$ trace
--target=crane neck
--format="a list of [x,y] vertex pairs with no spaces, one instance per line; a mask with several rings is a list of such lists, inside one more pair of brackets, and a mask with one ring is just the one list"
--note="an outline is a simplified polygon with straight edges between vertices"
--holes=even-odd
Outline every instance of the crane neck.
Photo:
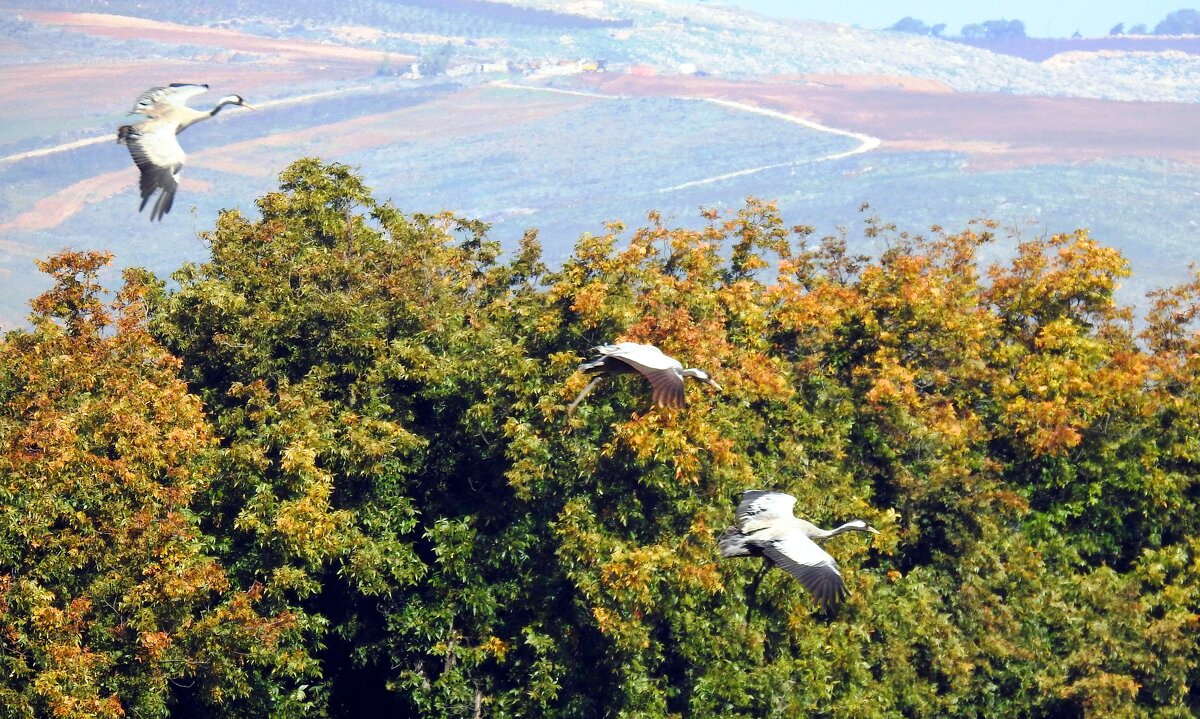
[[228,105],[233,105],[240,104],[234,100],[229,100],[227,99],[222,101],[212,108],[207,114],[210,118],[214,116],[224,107]]
[[854,522],[849,522],[829,530],[820,530],[822,540],[849,531],[869,531],[859,524]]

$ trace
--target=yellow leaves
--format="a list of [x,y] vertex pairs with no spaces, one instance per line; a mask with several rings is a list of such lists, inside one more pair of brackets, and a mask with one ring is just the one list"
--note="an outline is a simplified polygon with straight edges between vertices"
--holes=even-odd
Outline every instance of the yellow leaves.
[[619,621],[615,613],[603,607],[595,606],[592,609],[592,615],[596,622],[597,627],[602,634],[609,634],[613,633]]
[[678,575],[680,582],[685,586],[697,588],[710,594],[716,594],[724,589],[724,583],[717,563],[715,561],[696,564],[687,561],[679,568]]
[[1123,717],[1135,717],[1141,715],[1134,703],[1141,686],[1133,677],[1126,674],[1120,674],[1098,671],[1074,682],[1059,691],[1064,698],[1077,699],[1083,706],[1085,719],[1119,719]]
[[609,288],[605,282],[593,282],[577,290],[575,294],[570,308],[579,315],[581,321],[585,327],[593,327],[601,321],[600,312],[606,300]]
[[491,636],[477,648],[482,652],[495,657],[498,661],[503,662],[512,645],[495,636]]
[[274,521],[274,528],[278,536],[298,555],[306,558],[310,561],[316,561],[340,550],[344,538],[341,536],[343,529],[352,526],[352,516],[345,510],[334,510],[329,502],[331,491],[330,481],[311,481],[302,497],[281,503]]
[[737,461],[733,440],[712,431],[708,416],[701,407],[694,404],[682,409],[655,407],[643,415],[634,414],[629,421],[618,424],[614,430],[614,438],[600,450],[607,456],[614,455],[621,446],[631,451],[638,462],[645,465],[667,464],[672,468],[675,479],[681,483],[692,484],[699,482],[702,467],[707,465],[724,466]]
[[1079,230],[1069,235],[1061,234],[1048,239],[1024,242],[1018,246],[1017,256],[1008,269],[994,267],[990,269],[992,283],[985,296],[1005,314],[1014,317],[1036,317],[1044,321],[1074,313],[1104,319],[1116,318],[1121,315],[1112,297],[1118,279],[1129,274],[1129,264],[1115,249],[1103,247],[1090,238],[1086,230]]
[[1037,455],[1061,456],[1079,443],[1082,435],[1071,423],[1079,418],[1068,405],[1066,399],[1061,397],[1043,401],[1031,401],[1023,397],[1017,397],[1005,406],[1005,414],[1014,420],[1014,428],[1024,437],[1030,448]]
[[653,545],[628,549],[618,549],[607,563],[601,566],[600,573],[602,583],[609,592],[621,598],[622,602],[647,609],[652,603],[651,587],[662,579],[661,572],[673,563],[674,553],[666,547]]
[[869,523],[879,531],[879,535],[872,535],[869,549],[872,553],[887,556],[892,556],[896,554],[905,538],[905,530],[900,524],[902,517],[894,508],[889,508],[869,519]]
[[721,381],[726,390],[761,398],[785,401],[794,396],[795,392],[792,380],[787,375],[779,362],[763,352],[741,354],[737,367],[730,367],[730,371],[722,375]]
[[281,468],[285,471],[290,473],[321,474],[315,464],[317,453],[315,448],[297,443],[293,443],[284,449],[281,459]]
[[160,631],[141,633],[138,638],[138,642],[143,648],[150,659],[155,660],[161,659],[172,643],[170,636],[165,632]]
[[870,388],[866,393],[866,399],[879,409],[892,405],[899,405],[914,411],[919,410],[926,402],[918,395],[914,382],[916,378],[914,372],[900,363],[892,352],[882,351],[874,356],[874,366],[866,366],[856,369],[855,373],[870,381]]

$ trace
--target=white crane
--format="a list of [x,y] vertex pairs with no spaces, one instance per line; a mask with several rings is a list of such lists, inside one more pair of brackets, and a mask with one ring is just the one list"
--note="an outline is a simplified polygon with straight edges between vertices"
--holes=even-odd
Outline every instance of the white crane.
[[150,214],[150,220],[160,220],[171,208],[178,185],[177,178],[183,166],[186,156],[176,137],[178,133],[197,122],[213,117],[226,105],[234,105],[253,109],[238,95],[224,96],[210,111],[197,110],[186,105],[187,100],[208,90],[208,84],[174,83],[166,87],[154,87],[140,95],[130,114],[141,114],[147,118],[118,128],[117,142],[125,144],[140,171],[141,211],[145,208],[155,191],[162,190]]
[[605,376],[626,373],[639,373],[652,384],[652,400],[659,406],[681,407],[685,405],[684,378],[692,378],[706,383],[721,391],[722,387],[704,371],[696,368],[684,368],[681,362],[665,354],[655,346],[630,342],[594,346],[591,351],[597,353],[598,357],[579,365],[578,371],[597,375],[584,388],[568,407],[568,415],[572,414],[577,406]]
[[801,582],[827,610],[844,599],[848,593],[836,561],[815,543],[846,531],[880,533],[861,519],[856,519],[828,531],[793,515],[796,498],[782,492],[759,490],[746,490],[736,510],[737,526],[726,529],[718,539],[718,548],[722,557],[763,556],[772,564],[788,572]]

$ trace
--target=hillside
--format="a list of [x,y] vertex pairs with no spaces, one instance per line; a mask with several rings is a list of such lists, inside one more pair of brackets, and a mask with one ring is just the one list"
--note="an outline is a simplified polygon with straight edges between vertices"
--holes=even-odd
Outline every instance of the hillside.
[[[225,207],[256,211],[250,202],[296,156],[317,155],[357,165],[379,194],[414,212],[460,211],[495,224],[494,236],[511,248],[530,227],[540,230],[549,259],[562,259],[579,233],[598,231],[607,220],[635,222],[653,208],[682,223],[705,207],[730,208],[750,195],[777,199],[789,220],[836,232],[864,201],[912,231],[989,215],[1032,233],[1087,226],[1131,257],[1138,271],[1120,296],[1140,306],[1144,290],[1182,279],[1194,256],[1197,122],[1195,56],[1176,52],[1130,54],[1074,53],[1035,63],[942,41],[814,23],[779,22],[715,7],[643,1],[538,5],[402,3],[291,4],[236,2],[166,8],[132,2],[84,3],[92,13],[69,12],[65,3],[30,1],[26,9],[0,11],[0,100],[0,226],[4,232],[0,269],[10,289],[0,300],[0,326],[20,324],[26,300],[44,285],[29,263],[66,244],[113,249],[120,265],[144,265],[162,273],[204,251],[194,238]],[[159,226],[136,215],[136,172],[110,135],[133,98],[147,86],[175,81],[207,81],[217,94],[241,92],[260,112],[228,112],[180,137],[190,155],[176,212]],[[445,52],[448,74],[412,78],[410,64]]]
[[[819,23],[770,19],[738,9],[707,5],[685,5],[667,0],[595,0],[568,5],[574,12],[591,14],[598,18],[633,20],[632,28],[608,34],[617,39],[622,50],[649,64],[672,69],[686,62],[715,75],[735,77],[820,73],[855,75],[907,76],[941,82],[958,91],[991,92],[1129,100],[1200,102],[1200,56],[1187,54],[1164,61],[1156,56],[1145,74],[1131,77],[1103,64],[1085,67],[1054,67],[941,39]],[[540,8],[563,7],[552,0],[515,0],[520,5]]]
[[1200,55],[1184,52],[1143,57],[1141,72],[1130,75],[1127,68],[1106,63],[1056,65],[1039,63],[946,40],[811,22],[781,21],[730,8],[676,3],[669,0],[595,0],[567,5],[551,0],[520,0],[514,3],[472,2],[402,2],[385,5],[354,0],[334,6],[324,3],[229,2],[168,9],[131,1],[67,3],[57,0],[30,0],[22,5],[30,9],[87,10],[168,19],[299,40],[311,38],[347,43],[346,27],[369,27],[354,41],[375,51],[417,55],[449,42],[460,61],[490,61],[594,57],[617,63],[642,63],[670,71],[686,64],[715,75],[734,77],[797,74],[821,74],[905,76],[945,83],[956,90],[1149,101],[1200,102]]

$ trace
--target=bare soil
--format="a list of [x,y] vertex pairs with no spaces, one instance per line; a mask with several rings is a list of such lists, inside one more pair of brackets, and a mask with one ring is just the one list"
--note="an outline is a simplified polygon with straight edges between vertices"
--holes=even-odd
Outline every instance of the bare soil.
[[875,136],[883,140],[882,150],[911,151],[951,151],[967,153],[973,166],[982,169],[1068,162],[1085,162],[1121,157],[1156,158],[1200,165],[1200,104],[1112,101],[1076,98],[1057,98],[993,94],[916,91],[844,81],[831,82],[831,76],[813,78],[787,78],[777,82],[746,82],[690,76],[642,77],[614,74],[580,76],[579,83],[599,92],[643,96],[714,97],[752,104],[802,117],[833,127]]
[[[20,11],[23,16],[38,23],[84,33],[124,40],[141,39],[176,45],[197,45],[237,51],[279,56],[287,60],[312,59],[372,64],[377,65],[386,53],[378,51],[311,41],[262,37],[225,29],[201,27],[109,14],[30,11]],[[393,55],[393,60],[412,60],[412,58]]]

